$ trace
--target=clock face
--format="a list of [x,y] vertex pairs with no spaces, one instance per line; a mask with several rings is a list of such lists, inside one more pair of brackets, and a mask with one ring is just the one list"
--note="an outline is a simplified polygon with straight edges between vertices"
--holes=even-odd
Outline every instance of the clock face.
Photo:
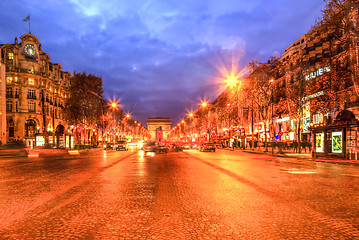
[[36,53],[36,51],[34,45],[30,44],[26,44],[28,45],[25,45],[24,49],[26,54],[30,56],[34,56]]

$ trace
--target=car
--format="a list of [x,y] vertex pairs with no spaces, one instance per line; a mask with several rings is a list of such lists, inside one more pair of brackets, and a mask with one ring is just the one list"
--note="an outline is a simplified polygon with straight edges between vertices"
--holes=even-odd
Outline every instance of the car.
[[107,150],[114,150],[114,143],[109,143],[111,142],[107,143],[106,144],[104,149]]
[[182,149],[187,150],[191,149],[192,147],[190,143],[185,143],[183,144],[182,145]]
[[8,143],[0,147],[0,157],[27,157],[28,155],[28,150],[27,146],[23,143]]
[[182,147],[176,144],[172,144],[171,147],[171,151],[176,152],[184,150],[182,148]]
[[158,146],[156,142],[154,141],[150,141],[152,142],[146,142],[143,147],[143,150],[146,152],[157,152],[158,150]]
[[199,148],[198,146],[199,151],[203,151],[202,152],[206,151],[210,151],[214,152],[216,151],[215,144],[213,143],[208,142],[200,144]]
[[126,140],[119,140],[121,141],[117,141],[117,142],[114,146],[114,148],[116,151],[123,150],[127,151],[128,149],[128,144]]
[[169,148],[165,145],[158,145],[157,148],[157,153],[168,153],[169,152]]

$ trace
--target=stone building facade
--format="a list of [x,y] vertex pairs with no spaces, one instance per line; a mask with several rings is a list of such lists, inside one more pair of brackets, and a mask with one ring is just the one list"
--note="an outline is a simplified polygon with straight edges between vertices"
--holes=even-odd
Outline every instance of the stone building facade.
[[[0,139],[1,143],[6,143],[6,94],[5,96],[6,82],[5,66],[3,63],[1,59],[0,60]],[[1,47],[0,49],[0,56],[1,54]]]
[[[57,140],[64,144],[64,139],[56,138],[56,135],[62,135],[67,132],[68,126],[63,118],[63,111],[65,100],[68,96],[68,92],[71,74],[62,70],[61,64],[50,62],[50,56],[42,50],[42,46],[37,37],[31,34],[25,34],[20,37],[20,43],[16,37],[13,44],[1,44],[1,60],[3,65],[5,65],[6,99],[6,142],[22,141],[31,146],[35,146],[35,139],[37,139],[36,145],[41,145],[44,143],[54,143],[59,144]],[[72,141],[68,139],[65,141]]]
[[152,140],[159,141],[161,141],[167,139],[167,135],[168,135],[171,129],[171,119],[169,118],[148,118],[147,121],[147,128],[150,134]]

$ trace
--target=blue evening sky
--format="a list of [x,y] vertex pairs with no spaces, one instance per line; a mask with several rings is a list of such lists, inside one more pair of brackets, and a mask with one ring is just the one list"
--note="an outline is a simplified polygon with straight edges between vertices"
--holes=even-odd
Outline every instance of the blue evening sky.
[[108,99],[120,99],[122,108],[132,114],[133,118],[145,124],[148,117],[171,117],[174,123],[185,117],[188,110],[195,109],[201,99],[214,100],[224,90],[220,79],[225,77],[220,69],[243,69],[250,60],[265,62],[274,55],[282,54],[286,48],[301,36],[306,33],[321,15],[324,4],[322,0],[303,0],[299,1],[285,0],[60,0],[1,0],[0,5],[0,43],[14,43],[14,38],[29,32],[28,24],[22,20],[30,13],[31,19],[31,33],[37,36],[42,45],[42,49],[50,55],[51,61],[62,65],[64,71],[85,71],[102,77],[105,91],[104,96]]

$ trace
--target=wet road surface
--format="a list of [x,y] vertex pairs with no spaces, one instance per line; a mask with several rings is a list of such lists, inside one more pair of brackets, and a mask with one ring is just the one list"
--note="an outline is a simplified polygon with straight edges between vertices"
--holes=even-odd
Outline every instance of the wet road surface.
[[97,150],[78,156],[68,157],[0,159],[0,239],[359,239],[359,168],[355,166],[348,166],[280,158],[270,156],[221,150],[214,153],[205,153],[194,151],[189,151],[155,155],[146,155],[141,151],[128,151],[122,152]]

